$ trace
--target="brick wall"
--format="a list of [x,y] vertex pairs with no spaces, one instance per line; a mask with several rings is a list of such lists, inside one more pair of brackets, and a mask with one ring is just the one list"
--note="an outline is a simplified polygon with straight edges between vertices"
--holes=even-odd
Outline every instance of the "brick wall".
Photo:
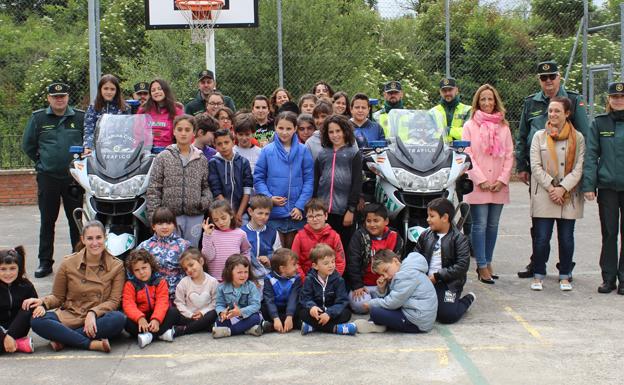
[[0,170],[0,206],[21,205],[33,205],[37,204],[37,191],[36,174],[33,169],[20,169],[18,170]]

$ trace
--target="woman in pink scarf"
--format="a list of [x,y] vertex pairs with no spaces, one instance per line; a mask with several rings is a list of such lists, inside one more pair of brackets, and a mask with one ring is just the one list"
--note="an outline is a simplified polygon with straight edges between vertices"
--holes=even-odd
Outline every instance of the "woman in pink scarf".
[[498,231],[498,225],[503,205],[509,202],[509,183],[513,162],[513,142],[508,123],[505,118],[505,109],[501,99],[495,88],[488,84],[484,84],[478,89],[473,98],[472,105],[472,117],[464,124],[462,139],[470,141],[471,145],[465,151],[470,155],[473,167],[468,173],[475,186],[473,192],[464,197],[464,201],[470,203],[472,220],[471,240],[477,264],[477,273],[480,281],[492,285],[498,277],[493,273],[492,264],[492,259]]

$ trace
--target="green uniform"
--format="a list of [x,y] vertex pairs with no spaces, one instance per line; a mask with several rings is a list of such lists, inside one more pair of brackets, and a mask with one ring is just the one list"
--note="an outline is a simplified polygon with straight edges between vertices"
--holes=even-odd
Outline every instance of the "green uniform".
[[50,107],[49,107],[32,113],[23,135],[22,148],[29,158],[35,162],[35,168],[37,172],[57,178],[69,178],[69,165],[73,157],[68,150],[72,146],[83,146],[83,131],[84,111],[67,107],[63,116],[56,116]]
[[[524,102],[523,110],[520,119],[518,136],[516,142],[516,165],[518,172],[530,172],[530,151],[531,141],[535,133],[539,130],[544,129],[547,121],[549,98],[544,95],[543,90],[527,97]],[[556,95],[571,99],[573,106],[571,121],[574,127],[585,136],[589,128],[587,113],[584,101],[578,93],[565,90],[562,85]]]
[[[195,116],[202,113],[206,111],[206,103],[200,90],[197,94],[193,100],[186,104],[184,109],[186,114],[190,115]],[[234,101],[228,96],[223,95],[225,106],[229,108],[234,112],[236,111]]]
[[624,115],[623,113],[611,113],[596,116],[590,127],[586,137],[586,151],[583,171],[582,192],[596,192],[596,189],[611,189],[619,192],[624,190],[624,116],[617,118],[615,114]]
[[[434,113],[435,119],[440,127],[446,127],[447,135],[445,139],[446,142],[450,142],[454,140],[462,140],[462,132],[464,123],[468,120],[470,116],[471,106],[459,102],[459,99],[454,99],[457,101],[453,109],[448,108],[450,105],[444,101],[433,107],[430,111]],[[450,125],[448,121],[449,117],[451,120]]]

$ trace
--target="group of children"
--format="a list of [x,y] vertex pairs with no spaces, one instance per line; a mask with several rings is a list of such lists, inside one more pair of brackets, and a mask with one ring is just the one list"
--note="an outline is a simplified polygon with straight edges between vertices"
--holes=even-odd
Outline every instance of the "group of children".
[[[136,338],[141,349],[157,338],[168,342],[182,335],[211,331],[214,338],[245,334],[256,336],[272,331],[283,333],[299,328],[304,335],[315,331],[350,335],[391,330],[403,332],[429,332],[435,320],[446,323],[457,322],[475,300],[473,292],[460,299],[468,268],[469,252],[466,238],[453,226],[454,206],[444,198],[431,201],[428,212],[429,229],[422,234],[414,252],[402,258],[403,241],[399,235],[388,227],[388,213],[383,205],[371,204],[365,205],[362,225],[354,234],[345,253],[338,235],[327,222],[329,210],[322,200],[315,198],[307,202],[303,213],[308,223],[295,236],[293,249],[279,247],[277,231],[267,225],[274,204],[268,196],[256,195],[250,199],[249,222],[242,229],[238,227],[233,209],[223,200],[216,200],[210,206],[208,218],[203,221],[202,249],[193,247],[176,233],[176,216],[166,207],[157,208],[152,217],[153,236],[130,253],[125,261],[127,280],[123,289],[122,309],[127,318],[125,331]],[[38,296],[24,272],[24,249],[0,250],[0,331],[5,352],[33,352],[32,339],[27,336],[32,309],[22,309],[22,301]],[[354,313],[370,313],[369,317],[350,321]]]

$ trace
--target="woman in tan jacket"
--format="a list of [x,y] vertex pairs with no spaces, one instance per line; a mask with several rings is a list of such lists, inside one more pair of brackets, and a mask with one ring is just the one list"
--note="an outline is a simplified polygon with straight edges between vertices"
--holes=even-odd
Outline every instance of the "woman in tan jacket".
[[543,290],[542,282],[546,274],[546,265],[550,252],[550,242],[555,221],[557,225],[557,232],[559,247],[559,271],[560,289],[564,291],[572,290],[570,279],[574,249],[574,228],[576,219],[582,218],[584,198],[579,185],[581,181],[585,148],[583,135],[575,129],[570,122],[571,104],[570,100],[564,97],[553,97],[548,107],[548,121],[544,130],[538,131],[533,137],[530,150],[531,178],[531,214],[535,236],[534,243],[534,278],[531,286],[531,290]]
[[117,310],[120,304],[125,277],[123,263],[109,254],[104,247],[105,231],[103,225],[98,221],[90,221],[84,225],[80,239],[85,246],[81,251],[65,257],[55,277],[51,294],[42,298],[32,298],[24,301],[23,306],[26,310],[35,307],[31,324],[34,332],[49,340],[53,350],[60,351],[64,345],[97,351],[110,352],[110,345],[107,339],[118,335],[122,332],[126,319],[125,315]]

